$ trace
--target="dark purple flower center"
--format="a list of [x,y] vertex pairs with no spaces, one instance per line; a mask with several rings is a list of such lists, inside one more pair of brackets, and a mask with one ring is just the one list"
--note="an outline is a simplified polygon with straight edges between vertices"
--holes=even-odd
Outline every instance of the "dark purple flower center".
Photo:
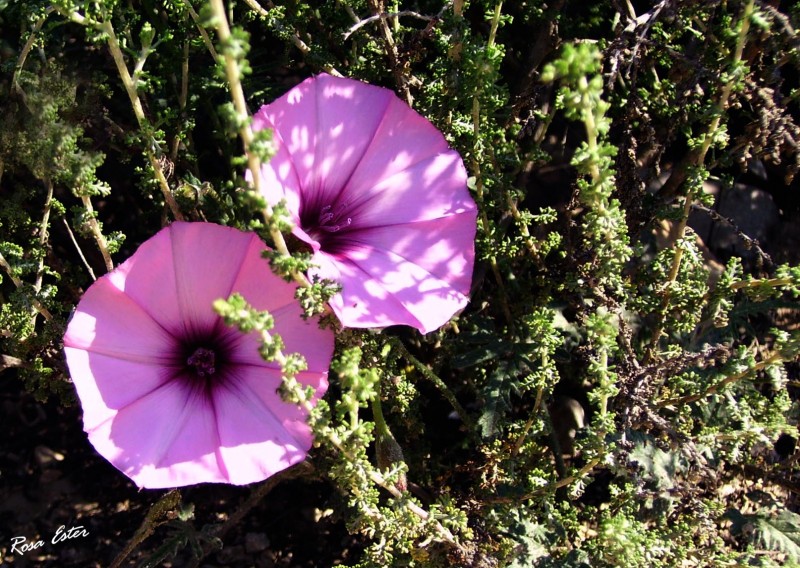
[[346,203],[338,205],[334,210],[332,205],[325,205],[320,211],[317,226],[318,230],[330,233],[335,233],[346,227],[350,226],[353,218],[344,216],[346,212]]
[[213,350],[203,347],[198,347],[193,354],[188,357],[186,362],[189,367],[194,369],[195,374],[200,378],[212,375],[216,372],[215,362],[216,360],[216,355]]
[[335,205],[329,204],[322,206],[304,206],[301,212],[301,226],[306,233],[319,243],[322,250],[331,253],[341,241],[342,235],[347,233],[353,222],[348,202],[342,202]]
[[175,372],[173,376],[175,380],[188,381],[209,388],[227,379],[233,366],[231,359],[236,343],[236,334],[231,333],[229,329],[220,323],[214,328],[209,330],[196,332],[187,332],[184,336],[176,337],[175,354]]

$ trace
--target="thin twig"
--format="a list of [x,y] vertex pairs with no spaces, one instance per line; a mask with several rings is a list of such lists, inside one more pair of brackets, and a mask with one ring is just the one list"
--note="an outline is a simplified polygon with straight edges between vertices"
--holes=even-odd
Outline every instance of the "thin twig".
[[150,537],[158,526],[168,521],[181,500],[181,493],[177,490],[173,489],[165,494],[155,503],[151,506],[142,523],[131,539],[113,561],[109,568],[117,568],[121,567],[129,555],[145,540]]
[[415,366],[422,374],[427,379],[436,387],[450,404],[466,427],[471,431],[474,429],[474,423],[469,415],[443,380],[426,365],[414,356],[398,338],[390,337],[387,341],[389,344],[400,352],[402,356]]
[[[361,459],[348,450],[346,443],[333,428],[327,428],[325,437],[332,447],[341,454],[344,459],[348,460],[353,467],[359,470],[358,475],[369,480],[374,484],[388,492],[396,501],[397,505],[405,508],[424,521],[429,521],[442,540],[463,551],[463,549],[451,531],[434,518],[432,518],[430,513],[409,499],[408,493],[402,490],[395,484],[389,481],[377,470],[371,467],[363,467]],[[303,388],[295,388],[293,394],[296,398],[296,403],[310,416],[313,412],[316,403],[311,401]],[[381,518],[382,515],[376,506],[367,507],[360,512],[373,518]],[[281,358],[285,358],[279,351]]]
[[37,20],[32,29],[28,38],[21,51],[14,69],[11,86],[12,90],[24,96],[24,94],[18,83],[20,74],[23,68],[35,41],[37,34],[41,29],[48,16],[55,10],[51,5],[45,11],[44,15]]
[[[181,75],[180,92],[178,98],[178,104],[181,118],[186,119],[186,107],[188,99],[189,75],[189,42],[185,41],[183,45],[183,55],[181,69]],[[172,147],[170,153],[170,161],[174,163],[177,159],[178,152],[180,147],[180,137],[176,134],[173,140]]]
[[102,233],[98,222],[94,214],[94,210],[89,197],[84,195],[85,196],[81,196],[81,200],[88,214],[87,217],[90,230],[97,244],[103,258],[107,271],[111,272],[114,268],[113,264],[105,237]]
[[526,501],[532,499],[543,496],[556,490],[569,485],[583,478],[589,473],[601,462],[601,458],[597,457],[589,461],[579,470],[575,474],[559,479],[521,496],[517,496],[488,498],[485,502],[492,503],[505,503]]
[[208,33],[202,25],[198,14],[188,2],[187,5],[187,11],[195,24],[209,52],[216,62],[220,60],[219,56]]
[[[47,191],[45,199],[44,210],[43,216],[39,228],[39,245],[43,250],[46,245],[48,238],[49,219],[50,215],[53,195],[53,185],[51,180],[47,179],[44,182]],[[40,292],[43,281],[44,271],[44,255],[42,255],[39,261],[34,289],[36,293]]]
[[738,381],[750,375],[766,368],[776,363],[783,361],[783,357],[780,352],[776,351],[766,358],[753,366],[733,375],[729,376],[722,380],[706,388],[703,392],[693,395],[670,399],[658,403],[657,408],[663,408],[669,406],[682,406],[700,400],[718,392],[726,386],[730,384]]
[[[21,288],[23,285],[22,281],[14,274],[12,268],[0,252],[0,264],[6,271],[14,284],[17,288]],[[48,321],[52,319],[52,316],[48,309],[40,303],[35,297],[31,296],[29,299],[33,307]]]
[[[480,97],[482,89],[479,85],[473,95],[472,108],[473,143],[472,162],[471,166],[476,182],[476,200],[478,204],[480,226],[486,236],[490,236],[490,224],[484,203],[484,185],[481,164],[479,159],[480,151]],[[491,254],[488,259],[500,294],[499,301],[510,330],[514,327],[514,320],[507,297],[508,297],[495,255]],[[487,48],[491,48],[494,43],[501,13],[502,1],[496,4],[494,15],[492,20]]]
[[71,240],[75,247],[81,259],[89,274],[93,281],[97,279],[90,265],[84,255],[66,219],[62,218],[62,220]]
[[385,52],[387,57],[398,88],[401,92],[403,98],[410,107],[413,103],[413,99],[400,60],[392,32],[386,20],[379,17],[384,11],[384,0],[369,0],[368,3],[380,22],[379,28],[383,37],[385,48]]
[[[662,300],[657,323],[652,336],[646,357],[648,361],[653,359],[655,350],[662,335],[666,311],[669,307],[671,299],[673,284],[678,276],[684,251],[683,247],[676,247],[667,279],[662,288]],[[718,110],[706,132],[698,152],[692,156],[692,166],[698,166],[704,163],[706,155],[711,146],[715,134],[719,128],[722,116],[727,107],[735,82],[731,80],[724,84],[716,105]],[[740,29],[731,65],[736,65],[742,60],[744,48],[749,30],[750,20],[754,7],[754,0],[749,0],[745,6]],[[670,233],[670,246],[674,246],[677,241],[684,238],[693,201],[691,192],[684,197],[682,217]]]
[[[146,134],[149,130],[149,126],[137,88],[136,82],[130,73],[114,29],[112,24],[109,20],[95,21],[88,19],[79,13],[56,6],[56,10],[70,20],[83,26],[92,27],[106,35],[110,52],[132,106],[138,125]],[[153,149],[148,144],[144,150],[165,200],[176,220],[185,220],[179,208]],[[143,55],[146,59],[147,50],[143,48]],[[143,61],[137,63],[138,67],[141,62],[143,66]],[[154,142],[151,138],[150,142]]]
[[[308,56],[312,50],[300,37],[297,31],[293,29],[288,34],[292,43],[304,56]],[[247,5],[262,17],[269,17],[269,11],[262,6],[255,0],[244,0]],[[329,65],[325,64],[321,66],[325,71],[334,76],[344,77],[337,69]],[[272,23],[277,28],[283,28],[282,24],[277,20]],[[270,1],[268,3],[270,9],[274,8],[274,4]]]
[[[299,36],[295,31],[290,35],[292,42],[303,55],[307,55],[312,51],[309,47]],[[262,6],[255,0],[244,0],[247,5],[262,17],[269,17],[269,11]]]
[[[436,18],[432,16],[427,16],[411,10],[404,10],[402,11],[376,14],[361,20],[349,28],[347,32],[344,33],[344,39],[348,39],[351,35],[369,23],[384,19],[393,19],[406,16],[416,18],[425,21],[430,21]],[[245,0],[249,2],[253,0]]]

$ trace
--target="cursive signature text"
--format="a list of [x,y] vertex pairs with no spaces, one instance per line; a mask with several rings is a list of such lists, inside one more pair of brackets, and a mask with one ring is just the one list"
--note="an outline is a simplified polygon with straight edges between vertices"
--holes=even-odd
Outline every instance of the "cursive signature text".
[[[72,539],[89,536],[89,532],[82,526],[72,527],[67,528],[65,525],[61,525],[50,540],[51,544],[57,544]],[[23,536],[17,536],[11,538],[11,552],[23,555],[27,552],[40,548],[46,543],[43,540],[29,541]]]

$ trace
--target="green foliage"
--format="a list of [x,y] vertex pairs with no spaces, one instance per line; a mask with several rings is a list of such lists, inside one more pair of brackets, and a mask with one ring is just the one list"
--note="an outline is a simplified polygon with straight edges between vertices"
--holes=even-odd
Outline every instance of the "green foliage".
[[[800,563],[797,506],[784,490],[796,488],[797,460],[776,458],[775,441],[783,434],[797,438],[800,270],[792,253],[773,261],[749,235],[738,233],[751,255],[723,254],[690,226],[689,213],[714,211],[716,197],[707,190],[719,180],[720,194],[765,170],[768,188],[787,214],[799,165],[797,3],[713,2],[610,2],[384,1],[231,3],[221,12],[207,2],[59,2],[0,3],[0,370],[37,398],[74,399],[63,362],[61,338],[71,310],[88,286],[171,219],[206,220],[257,232],[272,246],[265,259],[280,277],[300,283],[296,298],[308,316],[322,314],[338,283],[303,281],[312,259],[306,247],[291,236],[292,220],[284,204],[268,205],[246,174],[274,152],[270,131],[251,132],[249,113],[313,72],[328,71],[389,87],[435,124],[463,158],[479,209],[471,303],[451,324],[425,337],[405,330],[340,330],[331,315],[321,318],[338,332],[329,394],[316,404],[294,378],[306,367],[302,357],[285,352],[270,315],[253,309],[240,295],[218,300],[214,307],[229,325],[261,335],[261,355],[284,369],[283,398],[308,409],[317,447],[311,460],[342,503],[336,517],[358,540],[360,552],[337,559],[359,566],[654,566]],[[155,565],[188,554],[198,562],[223,542],[188,514],[167,522],[144,561]],[[759,498],[747,487],[757,479],[763,488]]]

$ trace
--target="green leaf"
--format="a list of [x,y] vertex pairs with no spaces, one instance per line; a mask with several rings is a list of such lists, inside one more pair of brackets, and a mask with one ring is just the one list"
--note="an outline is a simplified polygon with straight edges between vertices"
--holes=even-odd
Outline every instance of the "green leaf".
[[657,489],[666,490],[675,487],[675,475],[684,469],[685,463],[682,457],[676,452],[665,452],[656,446],[652,437],[634,434],[635,437],[640,439],[636,441],[634,449],[630,453],[629,462],[638,464],[643,471],[645,477],[654,483]]
[[800,515],[784,509],[776,514],[772,513],[759,512],[754,514],[743,514],[737,510],[730,510],[724,515],[732,521],[731,532],[735,535],[745,537],[752,546],[761,549],[779,552],[787,556],[785,561],[795,563],[800,562]]

